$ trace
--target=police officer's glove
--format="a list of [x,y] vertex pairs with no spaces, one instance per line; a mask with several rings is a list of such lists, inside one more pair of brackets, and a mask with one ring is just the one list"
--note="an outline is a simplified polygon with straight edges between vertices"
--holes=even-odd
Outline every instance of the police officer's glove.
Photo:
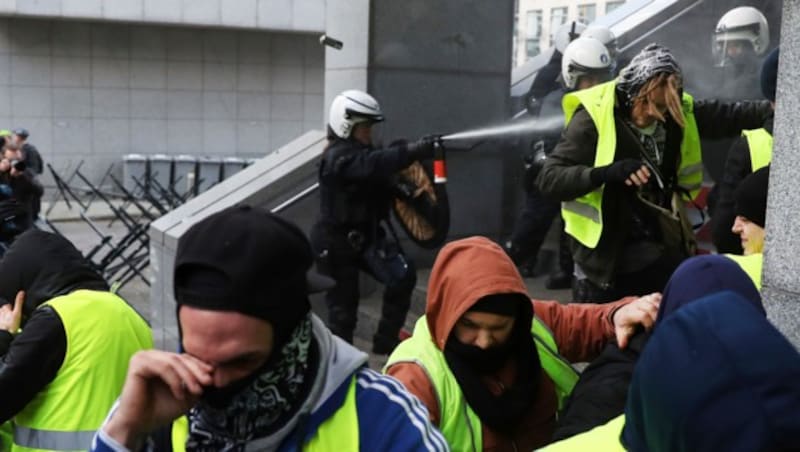
[[434,146],[437,136],[425,136],[414,142],[408,143],[407,148],[410,161],[419,161],[432,159],[434,156]]
[[605,183],[623,183],[634,173],[642,167],[642,162],[637,159],[630,158],[618,161],[606,166],[595,168],[590,173],[591,180],[594,185],[599,186]]

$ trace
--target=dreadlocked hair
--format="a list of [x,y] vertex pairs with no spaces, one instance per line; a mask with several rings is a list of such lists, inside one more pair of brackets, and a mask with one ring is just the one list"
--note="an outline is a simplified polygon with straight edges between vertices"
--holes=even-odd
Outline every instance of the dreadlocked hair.
[[[643,102],[653,104],[655,100],[655,90],[663,86],[664,98],[668,111],[673,120],[682,128],[686,125],[682,107],[681,82],[681,75],[673,73],[660,73],[646,82],[642,87],[637,95],[632,99],[632,104],[636,104]],[[651,108],[651,112],[660,122],[665,122],[665,119],[658,109]]]

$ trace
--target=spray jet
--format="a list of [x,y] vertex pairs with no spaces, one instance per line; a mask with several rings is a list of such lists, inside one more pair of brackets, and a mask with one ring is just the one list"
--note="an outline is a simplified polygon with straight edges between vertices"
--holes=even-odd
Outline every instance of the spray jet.
[[445,149],[452,150],[470,150],[489,139],[504,138],[510,138],[521,135],[550,134],[559,133],[563,128],[563,116],[558,115],[544,118],[532,118],[527,120],[493,126],[485,127],[438,136],[435,137],[434,148],[434,171],[435,183],[443,183],[447,181],[446,168]]
[[542,118],[532,118],[527,120],[493,126],[485,127],[444,135],[440,137],[442,142],[449,142],[473,140],[482,140],[496,138],[504,138],[527,134],[536,134],[557,132],[563,129],[564,121],[561,115]]

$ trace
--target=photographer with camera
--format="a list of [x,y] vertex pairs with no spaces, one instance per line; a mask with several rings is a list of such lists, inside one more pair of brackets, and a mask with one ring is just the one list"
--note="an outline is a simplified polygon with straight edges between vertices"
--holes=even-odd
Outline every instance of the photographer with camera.
[[[0,160],[0,221],[7,221],[12,216],[17,217],[13,221],[19,232],[28,228],[38,215],[43,189],[33,173],[27,166],[25,161],[20,158],[20,152],[7,144],[3,151],[2,160]],[[0,234],[0,239],[6,240],[5,234]],[[3,225],[4,230],[7,225]]]
[[16,149],[18,149],[20,153],[20,159],[25,161],[28,168],[36,175],[42,175],[44,167],[43,160],[40,153],[36,147],[27,141],[29,134],[28,130],[24,128],[15,128],[10,138]]

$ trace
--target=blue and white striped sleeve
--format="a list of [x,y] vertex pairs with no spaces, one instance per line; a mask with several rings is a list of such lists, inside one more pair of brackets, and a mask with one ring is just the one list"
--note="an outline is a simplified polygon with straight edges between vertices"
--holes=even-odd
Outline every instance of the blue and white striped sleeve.
[[400,382],[393,378],[364,367],[356,373],[357,381],[356,399],[358,413],[361,450],[387,450],[409,452],[431,452],[450,451],[449,447],[443,436],[430,421],[428,411],[418,399],[406,390]]

